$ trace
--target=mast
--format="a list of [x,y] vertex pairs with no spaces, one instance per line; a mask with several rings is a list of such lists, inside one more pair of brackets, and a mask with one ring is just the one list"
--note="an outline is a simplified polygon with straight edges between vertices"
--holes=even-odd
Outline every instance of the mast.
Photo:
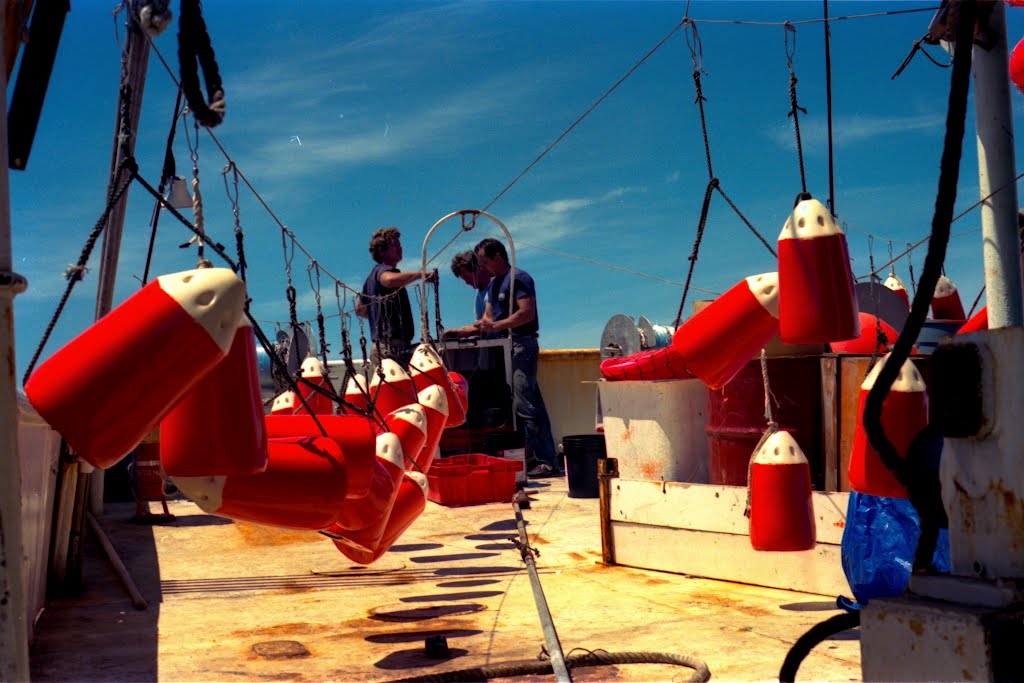
[[[24,555],[22,538],[20,476],[17,444],[18,414],[16,389],[13,298],[27,287],[25,278],[13,272],[8,165],[7,103],[5,96],[0,111],[0,159],[5,160],[0,165],[0,351],[6,360],[0,381],[0,477],[0,594],[3,598],[0,602],[0,681],[23,681],[29,679],[27,606],[23,573]],[[4,36],[6,54],[10,41],[17,39],[15,34],[7,31],[6,20],[8,0],[0,0],[0,36]],[[7,92],[7,68],[0,68],[0,91]]]

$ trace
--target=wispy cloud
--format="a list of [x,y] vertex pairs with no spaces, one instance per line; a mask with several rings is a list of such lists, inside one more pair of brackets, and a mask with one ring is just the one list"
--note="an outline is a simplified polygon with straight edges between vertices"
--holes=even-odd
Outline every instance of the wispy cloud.
[[[833,126],[833,141],[836,146],[845,146],[876,138],[925,131],[933,131],[943,126],[945,118],[944,113],[938,112],[912,116],[849,116],[835,118]],[[809,117],[800,119],[801,142],[806,148],[827,145],[827,122],[821,117]],[[772,127],[768,132],[769,137],[779,146],[789,150],[796,149],[795,137],[792,124],[788,122]]]
[[588,209],[613,201],[633,192],[644,192],[644,187],[617,187],[605,193],[591,197],[563,198],[539,202],[520,212],[511,214],[506,223],[517,240],[540,246],[556,243],[566,237],[578,234],[585,230],[583,213]]

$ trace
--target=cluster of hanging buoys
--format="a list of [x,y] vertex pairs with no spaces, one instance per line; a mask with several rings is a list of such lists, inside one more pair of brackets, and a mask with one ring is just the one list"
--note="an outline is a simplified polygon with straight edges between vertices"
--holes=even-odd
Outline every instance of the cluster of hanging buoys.
[[379,558],[425,509],[428,472],[446,428],[464,423],[468,400],[466,379],[446,370],[440,356],[427,344],[416,349],[409,371],[387,358],[369,383],[358,374],[343,389],[348,408],[335,410],[334,389],[322,362],[311,355],[301,365],[298,392],[288,390],[274,399],[270,415],[263,415],[253,329],[244,313],[246,286],[230,269],[204,268],[158,277],[41,364],[26,382],[25,392],[36,409],[86,463],[99,468],[111,467],[140,444],[145,436],[159,428],[161,467],[179,489],[204,511],[242,521],[325,533],[351,560],[366,564]]

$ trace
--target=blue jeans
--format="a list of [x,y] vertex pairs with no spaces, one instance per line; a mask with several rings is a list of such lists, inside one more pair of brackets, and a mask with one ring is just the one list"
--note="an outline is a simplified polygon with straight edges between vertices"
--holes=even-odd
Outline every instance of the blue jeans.
[[549,418],[537,379],[539,345],[536,336],[513,337],[512,353],[513,407],[517,416],[519,428],[524,437],[528,467],[541,463],[557,469],[555,450]]

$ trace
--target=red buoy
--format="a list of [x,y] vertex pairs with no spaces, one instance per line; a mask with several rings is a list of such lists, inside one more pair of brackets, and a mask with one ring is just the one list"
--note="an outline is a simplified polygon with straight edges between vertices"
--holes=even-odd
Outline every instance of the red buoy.
[[856,338],[860,334],[857,303],[849,260],[846,238],[825,206],[817,200],[807,199],[798,203],[787,220],[778,240],[779,284],[779,313],[780,335],[783,342],[794,344],[819,344]]
[[779,289],[777,273],[766,273],[745,278],[686,321],[674,333],[672,345],[687,370],[714,390],[723,386],[743,368],[747,362],[777,334],[779,329],[778,310]]
[[268,466],[264,472],[250,475],[232,476],[178,477],[172,480],[181,491],[206,512],[243,521],[295,529],[322,530],[333,524],[338,517],[346,496],[346,463],[340,447],[334,440],[322,437],[291,437],[268,440]]
[[[345,457],[347,481],[347,498],[359,498],[367,493],[376,460],[376,433],[374,421],[365,416],[350,415],[342,416],[321,415],[316,417],[327,436],[338,443]],[[264,416],[268,438],[273,439],[286,437],[321,436],[321,431],[311,415],[272,415]]]
[[622,381],[684,379],[694,377],[686,368],[685,362],[677,349],[671,345],[664,348],[640,351],[623,357],[608,358],[601,362],[600,368],[602,376],[609,381]]
[[418,458],[414,458],[414,464],[406,468],[413,471],[428,472],[432,463],[436,456],[439,448],[439,444],[448,420],[448,407],[445,393],[439,386],[433,385],[419,392],[418,397],[419,403],[423,407],[427,422],[427,438]]
[[386,415],[397,409],[415,401],[416,393],[413,382],[406,370],[396,361],[392,359],[386,358],[381,360],[378,370],[374,372],[370,381],[369,389],[373,408],[381,415]]
[[968,320],[965,322],[963,326],[956,331],[957,335],[988,329],[987,306],[983,307]]
[[789,432],[779,430],[768,438],[755,455],[751,468],[751,485],[749,532],[752,548],[761,551],[798,551],[814,549],[816,540],[816,534],[809,464],[799,445]]
[[439,385],[445,392],[449,413],[447,426],[451,428],[460,426],[465,423],[466,417],[464,405],[457,394],[456,389],[439,355],[429,344],[420,344],[413,353],[409,366],[410,373],[417,391],[421,391],[432,385]]
[[233,343],[246,296],[245,285],[229,268],[204,268],[159,277],[141,289],[47,359],[30,376],[23,389],[34,408],[88,464],[104,469],[119,461],[142,441],[188,390],[227,355]]
[[[297,385],[312,413],[318,415],[329,415],[335,413],[335,403],[330,396],[333,392],[333,387],[323,363],[317,358],[309,355],[300,366],[300,377],[313,387],[301,382]],[[298,413],[307,412],[307,408],[300,403],[297,409]],[[316,390],[313,386],[323,390],[326,394]]]
[[1010,78],[1019,91],[1024,92],[1024,38],[1016,44],[1011,53],[1009,61],[1009,72]]
[[427,440],[427,416],[424,408],[418,404],[410,404],[389,413],[384,419],[386,430],[396,435],[400,442],[405,460],[403,465],[406,469],[410,468],[417,459],[421,457],[421,453]]
[[235,334],[230,351],[224,359],[188,390],[160,423],[160,459],[165,473],[171,477],[188,477],[218,475],[246,475],[264,471],[267,465],[267,441],[257,364],[253,329],[248,319],[243,316]]
[[452,371],[447,374],[456,393],[455,394],[458,399],[460,409],[463,414],[468,414],[469,386],[468,380],[460,373]]
[[935,288],[931,306],[934,319],[939,320],[964,321],[966,317],[958,291],[954,283],[944,275],[940,275]]
[[348,559],[361,564],[369,564],[375,561],[389,549],[400,536],[421,514],[425,508],[428,490],[428,480],[424,474],[416,472],[406,472],[400,485],[395,502],[381,538],[372,550],[368,550],[344,537],[333,538],[335,545]]
[[[895,342],[899,334],[892,326],[871,314],[860,311],[859,315],[860,323],[860,335],[855,339],[831,343],[830,347],[833,353],[839,353],[869,355],[877,353],[887,353]],[[884,341],[878,337],[879,325],[885,337]]]
[[[928,423],[928,402],[925,384],[915,365],[908,359],[904,363],[882,406],[881,423],[887,437],[901,458],[905,458],[908,449],[912,441]],[[898,498],[907,498],[906,489],[899,482],[894,473],[887,468],[869,441],[863,425],[863,415],[867,397],[889,355],[885,355],[867,375],[861,386],[857,422],[849,465],[849,483],[853,490],[871,495]]]
[[[351,406],[365,414],[368,410],[369,399],[370,395],[367,381],[364,375],[360,374],[354,374],[346,383],[344,393],[344,399]],[[344,414],[349,411],[349,407],[339,406],[339,413]]]
[[909,295],[901,279],[894,273],[891,273],[884,282],[884,286],[897,294],[909,308],[910,304]]

